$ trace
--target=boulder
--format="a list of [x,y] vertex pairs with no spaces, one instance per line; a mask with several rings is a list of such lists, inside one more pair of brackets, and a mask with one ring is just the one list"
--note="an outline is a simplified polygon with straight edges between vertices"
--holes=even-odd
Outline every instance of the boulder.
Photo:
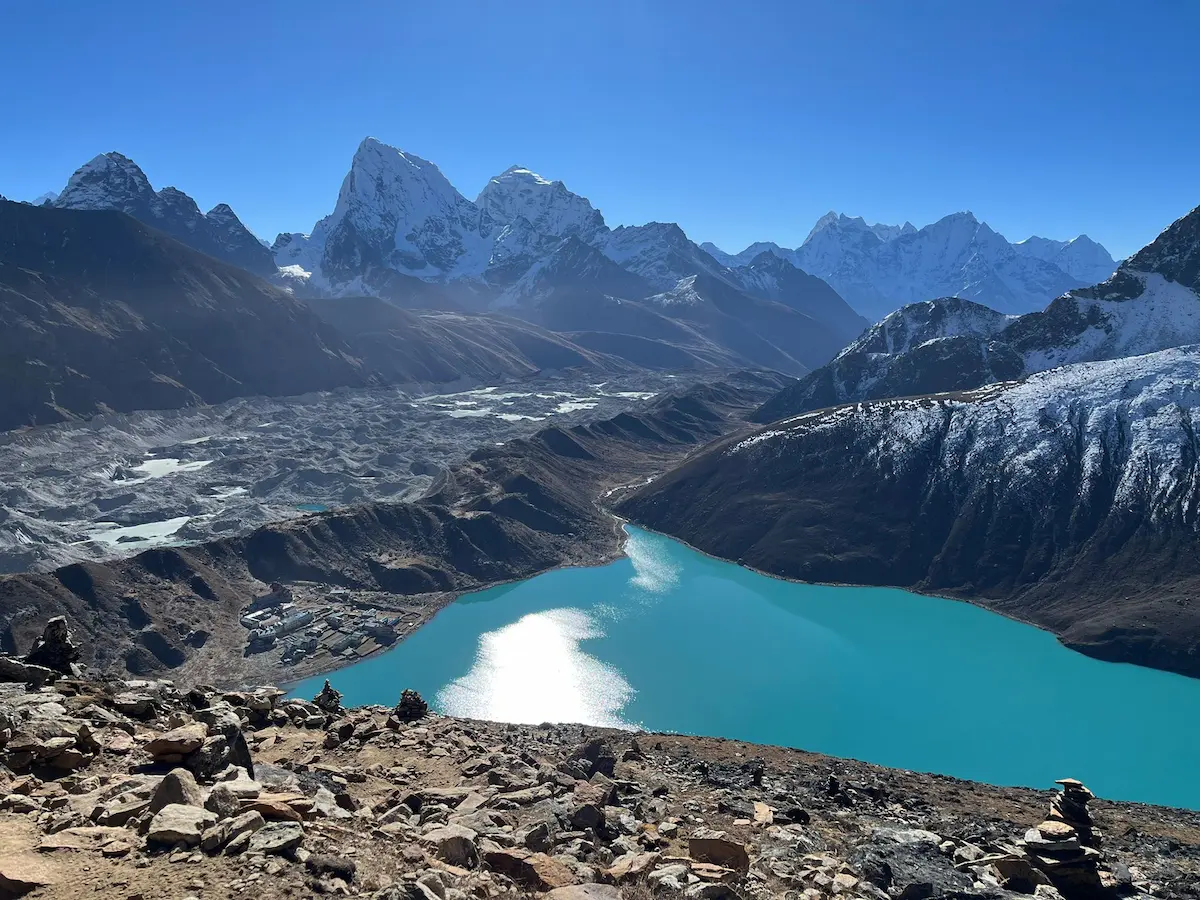
[[661,858],[661,854],[656,852],[631,852],[618,857],[605,872],[606,877],[618,884],[639,879],[653,869],[658,863]]
[[0,655],[0,682],[19,683],[34,688],[39,688],[58,677],[59,673],[47,667],[29,663],[8,655]]
[[521,850],[496,848],[488,851],[484,854],[484,860],[490,869],[509,878],[521,886],[531,890],[544,891],[575,884],[579,882],[572,870],[562,863],[544,853],[533,853]]
[[912,829],[878,828],[855,850],[850,859],[864,880],[895,897],[910,900],[934,896],[962,896],[973,890],[974,879],[970,874],[956,869],[952,860],[940,851],[941,837],[931,832]]
[[54,885],[58,879],[56,868],[49,862],[31,853],[15,853],[0,856],[0,896],[14,898],[23,896],[38,889]]
[[706,829],[700,829],[688,838],[688,853],[690,858],[699,862],[706,862],[745,873],[749,867],[749,856],[745,844],[730,838],[723,832]]
[[249,748],[239,725],[225,724],[207,728],[209,734],[198,748],[185,756],[184,763],[200,781],[210,781],[231,766],[243,769],[250,773],[253,769],[253,763]]
[[621,892],[615,886],[593,883],[578,885],[570,885],[549,891],[545,896],[546,900],[621,900]]
[[570,758],[584,769],[588,778],[595,774],[600,773],[611,778],[614,774],[616,761],[616,754],[608,742],[601,738],[596,738],[585,743],[575,749]]
[[199,846],[204,832],[217,823],[215,815],[199,806],[172,804],[161,809],[151,820],[147,834],[147,839],[150,843],[170,847],[180,844],[190,847]]
[[212,789],[204,803],[204,807],[215,814],[220,819],[232,818],[238,815],[241,810],[241,803],[239,797],[225,783],[217,783]]
[[421,838],[422,842],[434,848],[435,853],[441,860],[459,867],[472,868],[479,863],[479,853],[476,841],[478,834],[473,830],[458,824],[449,824],[437,828],[427,833]]
[[158,785],[151,797],[148,808],[151,813],[156,813],[170,805],[178,805],[200,807],[204,805],[203,793],[192,774],[186,769],[177,768],[170,771]]
[[145,747],[146,752],[156,759],[171,756],[183,756],[191,753],[199,748],[204,742],[207,735],[207,728],[202,724],[195,723],[181,726],[160,734],[148,742]]
[[274,796],[270,794],[261,794],[257,799],[251,800],[246,808],[260,813],[265,819],[270,820],[300,822],[304,816],[283,796]]
[[334,877],[339,878],[348,883],[353,880],[357,870],[356,863],[348,858],[324,854],[313,854],[304,861],[306,869],[316,877]]
[[252,834],[249,841],[249,851],[254,852],[261,852],[267,854],[283,854],[288,853],[300,846],[304,838],[304,829],[298,822],[273,822],[264,825]]
[[122,692],[113,697],[111,702],[114,709],[121,714],[140,720],[148,719],[154,714],[156,702],[153,697],[145,693],[129,692]]

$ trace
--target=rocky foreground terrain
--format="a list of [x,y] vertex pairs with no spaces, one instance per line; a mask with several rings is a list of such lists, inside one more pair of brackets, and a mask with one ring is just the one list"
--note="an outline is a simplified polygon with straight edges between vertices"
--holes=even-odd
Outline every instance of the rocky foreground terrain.
[[1037,898],[1043,900],[1131,897],[1200,898],[1200,813],[1095,800],[1083,785],[1066,779],[1058,793],[988,786],[725,740],[598,730],[571,725],[517,726],[436,716],[414,692],[402,692],[395,707],[345,708],[329,685],[313,700],[290,699],[272,686],[230,691],[158,681],[103,681],[81,677],[73,662],[79,654],[63,620],[53,620],[27,658],[0,658],[0,893],[0,897],[267,898],[358,895],[390,900],[448,900],[545,895],[556,900],[641,900],[649,897],[892,900]]

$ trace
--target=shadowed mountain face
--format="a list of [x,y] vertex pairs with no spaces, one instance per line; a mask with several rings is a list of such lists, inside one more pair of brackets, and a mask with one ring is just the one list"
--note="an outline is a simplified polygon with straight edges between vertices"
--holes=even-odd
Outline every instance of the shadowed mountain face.
[[245,271],[195,251],[119,212],[68,210],[0,202],[0,379],[6,387],[0,400],[0,429],[54,422],[110,410],[125,411],[211,403],[249,394],[292,394],[366,384],[369,380],[340,337],[300,302]]
[[353,298],[314,298],[306,301],[319,317],[343,334],[356,355],[370,371],[393,383],[446,383],[462,379],[479,382],[529,377],[548,370],[583,369],[605,374],[631,370],[635,365],[599,350],[588,350],[564,336],[521,320],[495,314],[473,315],[458,312],[406,311],[376,297]]
[[143,223],[166,233],[196,250],[264,277],[273,276],[277,270],[271,252],[246,228],[228,205],[221,202],[205,215],[191,197],[174,187],[168,187],[155,191],[144,173],[133,161],[119,153],[111,152],[96,157],[75,172],[62,192],[49,202],[58,208],[81,210],[117,210],[127,213]]

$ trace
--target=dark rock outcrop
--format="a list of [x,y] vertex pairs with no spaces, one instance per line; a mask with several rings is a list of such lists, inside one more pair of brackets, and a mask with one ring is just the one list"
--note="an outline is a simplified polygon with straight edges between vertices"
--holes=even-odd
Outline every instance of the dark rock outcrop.
[[75,172],[62,192],[51,204],[59,208],[79,210],[114,210],[123,212],[200,252],[264,277],[271,277],[278,271],[270,251],[246,228],[227,204],[220,203],[206,214],[202,213],[193,199],[173,186],[155,192],[143,171],[131,160],[118,152],[110,152],[96,157]]

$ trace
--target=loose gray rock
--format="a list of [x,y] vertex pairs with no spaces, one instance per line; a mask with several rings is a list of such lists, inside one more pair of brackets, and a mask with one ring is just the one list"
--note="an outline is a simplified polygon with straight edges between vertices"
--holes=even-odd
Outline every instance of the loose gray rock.
[[249,843],[249,851],[254,852],[261,852],[267,854],[283,854],[293,850],[300,846],[304,838],[304,829],[298,822],[272,822],[258,829],[251,837]]
[[450,824],[435,829],[422,837],[423,842],[434,847],[437,856],[444,861],[453,865],[465,867],[475,867],[479,861],[479,853],[476,841],[477,833],[473,830],[462,825]]
[[153,814],[170,805],[178,805],[199,807],[204,806],[203,793],[191,772],[185,769],[177,768],[169,772],[159,784],[152,795],[148,809]]
[[204,804],[205,808],[217,815],[219,819],[231,818],[236,816],[240,813],[241,807],[239,798],[227,784],[217,783],[212,789]]
[[160,810],[152,819],[147,832],[147,840],[152,844],[170,847],[180,844],[190,847],[194,847],[200,844],[204,831],[217,823],[214,814],[198,806],[171,804]]

